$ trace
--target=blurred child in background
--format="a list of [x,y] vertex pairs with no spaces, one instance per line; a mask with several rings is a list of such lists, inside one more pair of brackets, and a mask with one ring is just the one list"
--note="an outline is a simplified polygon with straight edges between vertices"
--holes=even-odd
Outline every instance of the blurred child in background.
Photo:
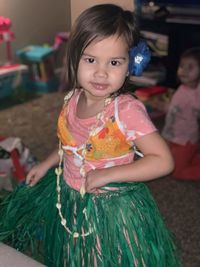
[[175,160],[175,169],[173,173],[174,178],[184,180],[200,180],[200,161],[199,138],[199,129],[200,107],[200,47],[196,47],[187,50],[182,54],[178,68],[177,75],[181,84],[173,96],[166,118],[165,125],[163,131],[163,135],[168,141]]

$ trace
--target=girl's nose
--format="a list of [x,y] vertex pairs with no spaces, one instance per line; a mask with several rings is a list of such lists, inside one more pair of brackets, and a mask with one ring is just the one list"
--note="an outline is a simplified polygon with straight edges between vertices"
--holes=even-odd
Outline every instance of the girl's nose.
[[108,70],[106,66],[104,65],[98,65],[95,70],[95,76],[105,78],[108,76]]

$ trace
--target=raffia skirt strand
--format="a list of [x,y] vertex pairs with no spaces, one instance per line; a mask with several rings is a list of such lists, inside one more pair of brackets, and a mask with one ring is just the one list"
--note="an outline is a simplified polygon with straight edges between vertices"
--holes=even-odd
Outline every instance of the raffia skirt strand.
[[[109,185],[118,187],[116,191],[109,190],[108,186],[106,193],[96,194],[86,194],[82,199],[80,193],[68,186],[62,178],[61,181],[61,192],[62,214],[66,220],[66,224],[71,233],[68,233],[61,223],[56,206],[57,198],[55,172],[51,170],[36,186],[32,187],[21,185],[4,200],[0,208],[0,241],[4,242],[13,247],[44,263],[48,267],[124,267],[176,267],[181,266],[178,259],[177,250],[171,234],[167,229],[162,219],[155,203],[145,184],[141,183],[127,183],[115,184]],[[86,237],[83,233],[89,233]],[[75,236],[79,233],[78,237]]]

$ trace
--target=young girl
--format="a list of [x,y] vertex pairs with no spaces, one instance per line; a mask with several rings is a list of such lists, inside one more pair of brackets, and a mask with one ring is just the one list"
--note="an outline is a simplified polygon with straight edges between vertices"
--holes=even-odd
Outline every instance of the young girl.
[[200,180],[200,162],[199,139],[199,130],[200,108],[200,46],[195,48],[192,48],[184,52],[180,60],[180,63],[177,72],[178,77],[181,83],[180,87],[176,91],[171,101],[163,131],[163,135],[168,141],[175,160],[175,168],[173,175],[176,179],[187,180]]
[[[27,186],[18,188],[4,203],[0,218],[1,239],[20,250],[25,251],[29,246],[34,256],[41,252],[46,266],[99,267],[129,266],[136,267],[178,267],[179,263],[174,243],[147,188],[143,182],[160,177],[172,171],[173,167],[173,161],[167,145],[158,133],[149,118],[143,105],[130,94],[126,93],[126,83],[129,73],[141,73],[141,67],[148,58],[147,51],[141,43],[136,47],[138,36],[136,24],[132,13],[112,4],[106,4],[92,7],[84,11],[77,20],[71,32],[67,56],[67,82],[70,88],[58,120],[59,150],[55,152],[44,161],[32,169],[27,177]],[[141,159],[134,161],[135,146],[144,154]],[[55,171],[46,172],[55,165],[59,165]]]

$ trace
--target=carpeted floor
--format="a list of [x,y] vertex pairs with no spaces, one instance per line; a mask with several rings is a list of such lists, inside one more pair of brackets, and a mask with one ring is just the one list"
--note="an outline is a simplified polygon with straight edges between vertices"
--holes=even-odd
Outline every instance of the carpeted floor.
[[[182,182],[174,180],[169,176],[148,183],[149,186],[157,202],[163,216],[168,226],[175,235],[182,249],[183,267],[200,267],[200,186],[200,182]],[[0,111],[0,136],[13,136],[20,137],[25,145],[29,147],[32,153],[40,160],[44,159],[57,145],[56,128],[56,123],[57,117],[63,102],[63,93],[54,93],[46,94],[32,101]]]

